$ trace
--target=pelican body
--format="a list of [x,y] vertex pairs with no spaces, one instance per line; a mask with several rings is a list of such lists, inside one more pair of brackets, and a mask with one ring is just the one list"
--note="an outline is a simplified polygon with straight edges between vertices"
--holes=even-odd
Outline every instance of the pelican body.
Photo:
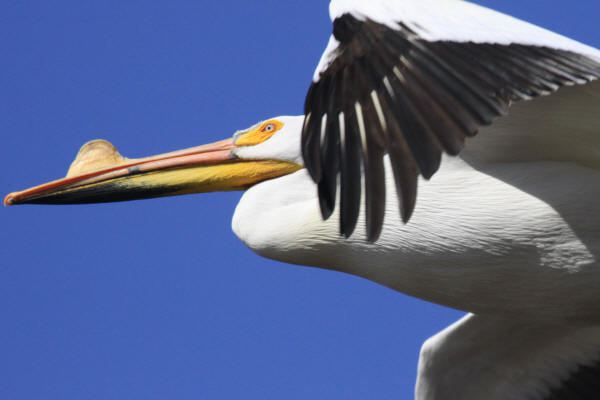
[[251,249],[262,256],[289,263],[331,269],[359,276],[406,294],[472,313],[430,339],[422,346],[415,395],[416,399],[526,399],[599,398],[600,392],[600,222],[598,212],[600,182],[600,51],[505,15],[459,0],[333,0],[329,6],[334,31],[309,88],[304,115],[271,118],[220,142],[141,159],[125,159],[107,141],[93,141],[83,146],[65,178],[7,196],[4,204],[104,202],[222,190],[245,190],[232,219],[233,232]]

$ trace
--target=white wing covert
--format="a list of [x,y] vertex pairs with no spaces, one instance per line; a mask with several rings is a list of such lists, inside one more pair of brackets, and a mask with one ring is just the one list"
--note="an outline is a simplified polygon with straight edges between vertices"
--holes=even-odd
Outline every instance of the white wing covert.
[[588,327],[563,325],[529,325],[527,321],[512,320],[489,316],[470,314],[426,341],[421,349],[416,390],[416,400],[432,400],[452,398],[467,400],[564,400],[569,399],[590,400],[597,399],[600,386],[600,327]]

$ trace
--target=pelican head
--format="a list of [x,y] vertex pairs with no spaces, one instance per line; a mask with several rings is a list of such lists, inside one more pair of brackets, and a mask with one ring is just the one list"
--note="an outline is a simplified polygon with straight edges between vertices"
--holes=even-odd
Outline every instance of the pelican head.
[[300,146],[300,139],[303,116],[283,116],[266,120],[247,129],[236,132],[232,138],[209,144],[144,158],[130,159],[122,156],[110,142],[103,140],[93,140],[82,146],[64,178],[37,186],[23,191],[10,193],[4,200],[5,205],[32,203],[43,204],[67,204],[112,202],[204,192],[242,190],[264,181],[289,174],[303,168]]

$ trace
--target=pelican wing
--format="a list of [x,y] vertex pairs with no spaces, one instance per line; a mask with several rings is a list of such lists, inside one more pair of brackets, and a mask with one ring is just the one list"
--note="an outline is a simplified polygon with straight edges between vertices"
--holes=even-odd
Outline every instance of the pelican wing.
[[531,325],[526,321],[512,320],[486,316],[468,315],[426,341],[421,350],[416,390],[416,400],[431,400],[452,398],[497,400],[514,399],[549,400],[570,399],[596,399],[600,390],[600,327],[580,327],[576,325]]
[[442,151],[455,156],[464,147],[465,138],[474,136],[481,127],[491,125],[497,117],[504,116],[512,103],[553,93],[562,87],[587,83],[600,77],[600,51],[508,16],[466,2],[455,0],[374,0],[367,2],[348,0],[333,0],[330,5],[333,33],[316,71],[305,101],[305,118],[302,135],[302,153],[306,167],[317,184],[322,214],[327,219],[334,210],[339,182],[340,194],[340,232],[347,237],[353,233],[359,213],[363,174],[368,238],[371,242],[378,238],[383,224],[385,195],[383,156],[388,154],[393,167],[402,218],[407,223],[415,206],[418,175],[428,179],[439,169]]

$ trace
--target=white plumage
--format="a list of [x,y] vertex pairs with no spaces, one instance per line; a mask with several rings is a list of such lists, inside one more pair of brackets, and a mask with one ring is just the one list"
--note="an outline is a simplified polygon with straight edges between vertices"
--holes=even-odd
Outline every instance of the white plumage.
[[[600,194],[600,119],[596,114],[600,106],[600,83],[564,88],[554,95],[512,105],[508,115],[483,128],[458,159],[445,157],[439,172],[428,182],[420,181],[417,206],[410,222],[404,226],[398,216],[396,199],[387,195],[385,228],[376,244],[365,244],[363,208],[359,217],[356,233],[347,240],[338,236],[338,214],[321,223],[318,203],[311,192],[312,182],[305,170],[250,188],[239,203],[233,221],[234,232],[251,248],[263,256],[287,262],[330,268],[355,274],[417,297],[473,313],[427,341],[422,348],[416,392],[416,399],[533,399],[560,398],[561,385],[574,373],[600,360],[600,313],[597,304],[600,287],[600,226],[595,212]],[[554,33],[485,8],[462,1],[333,1],[329,4],[332,21],[348,12],[359,20],[372,20],[398,30],[403,23],[426,41],[443,41],[532,45],[575,52],[600,61],[599,51]],[[339,42],[333,35],[314,74],[315,83],[339,55]],[[301,118],[290,123],[289,141],[294,143]],[[581,398],[595,398],[599,393],[582,385]],[[386,187],[393,188],[389,162],[386,158]],[[267,207],[253,207],[268,200]]]
[[[585,326],[573,328],[570,324],[526,324],[518,319],[505,319],[488,316],[468,315],[425,342],[422,348],[416,390],[417,398],[505,399],[517,400],[551,398],[551,388],[555,383],[568,380],[569,376],[590,363],[590,359],[598,356],[600,330],[599,326]],[[592,399],[596,396],[593,390],[583,391],[580,398],[576,390],[566,389],[563,397],[555,396],[554,398],[575,398]],[[593,380],[598,377],[591,372],[587,376]]]
[[[443,305],[476,313],[429,340],[422,349],[416,399],[447,399],[450,392],[462,399],[542,399],[581,365],[591,364],[600,359],[600,316],[597,303],[600,286],[600,249],[598,220],[594,216],[600,194],[599,158],[600,122],[593,110],[600,102],[600,85],[596,83],[587,86],[566,88],[555,95],[515,105],[509,115],[481,132],[458,158],[446,157],[438,173],[429,181],[420,181],[418,204],[411,221],[405,226],[400,219],[396,197],[387,196],[385,229],[375,244],[365,243],[363,211],[360,215],[356,232],[348,240],[339,236],[337,211],[328,221],[322,222],[312,182],[305,170],[254,186],[244,193],[234,215],[232,226],[237,236],[260,255],[290,263],[333,269],[361,276],[404,293]],[[286,153],[282,142],[297,143],[302,117],[280,117],[287,127],[274,137],[282,144],[280,158]],[[266,142],[252,149],[257,156],[270,148]],[[388,162],[387,187],[394,191]]]

